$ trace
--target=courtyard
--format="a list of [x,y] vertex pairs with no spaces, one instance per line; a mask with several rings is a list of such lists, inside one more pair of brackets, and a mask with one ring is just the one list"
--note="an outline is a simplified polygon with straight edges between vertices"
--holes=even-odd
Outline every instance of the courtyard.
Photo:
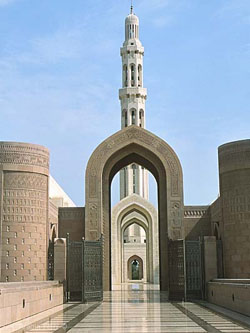
[[250,332],[250,318],[214,305],[209,304],[205,302],[167,302],[167,293],[159,291],[157,285],[137,284],[125,284],[122,286],[116,286],[113,291],[104,293],[104,301],[101,303],[91,303],[87,304],[73,303],[64,304],[60,309],[58,307],[0,329],[0,333],[6,332],[11,333],[36,333],[40,332],[47,333],[59,333],[68,332],[72,333],[103,332],[117,333],[124,332],[128,333],[141,332],[163,333],[186,332],[210,332],[214,333],[225,332]]

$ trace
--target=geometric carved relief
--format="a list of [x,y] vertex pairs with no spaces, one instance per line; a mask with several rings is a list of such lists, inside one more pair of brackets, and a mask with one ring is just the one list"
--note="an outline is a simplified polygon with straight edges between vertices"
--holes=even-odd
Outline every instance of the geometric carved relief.
[[144,131],[138,132],[138,128],[134,127],[130,127],[128,132],[120,135],[115,140],[113,139],[105,141],[97,148],[98,154],[92,162],[91,171],[89,178],[90,184],[90,197],[95,197],[96,193],[96,171],[93,167],[101,165],[103,158],[116,146],[128,142],[131,138],[135,138],[140,141],[143,145],[147,145],[154,148],[156,154],[158,153],[162,155],[166,161],[171,175],[171,195],[176,196],[180,195],[180,187],[179,180],[181,176],[179,173],[180,165],[176,158],[175,159],[175,154],[165,142],[161,140],[159,143],[159,138],[155,139],[154,136],[149,135],[149,132],[145,133]]
[[6,222],[39,223],[46,224],[47,204],[47,177],[43,175],[20,172],[4,172],[4,181],[3,204],[3,221]]
[[181,204],[179,201],[171,201],[171,214],[170,212],[171,220],[171,226],[174,227],[180,227],[182,223],[182,217],[180,208]]
[[26,189],[24,188],[32,189],[36,189],[46,191],[47,187],[47,177],[44,177],[44,175],[27,173],[23,172],[4,172],[4,188],[13,189],[11,188],[20,189]]
[[85,211],[83,207],[77,207],[71,208],[67,207],[67,209],[59,209],[59,220],[74,220],[84,218],[84,213]]
[[235,180],[231,173],[227,174],[220,175],[223,180],[223,184],[221,187],[221,192],[224,222],[224,226],[238,223],[249,223],[250,219],[250,182],[249,177],[246,176],[242,179],[239,175]]
[[15,282],[36,280],[38,281],[45,280],[47,275],[46,259],[47,246],[47,239],[48,191],[49,151],[44,147],[30,144],[10,142],[0,142],[0,164],[2,168],[3,182],[0,189],[2,212],[1,210],[2,236],[2,261],[7,265],[1,265],[1,281]]
[[97,205],[95,204],[90,204],[90,228],[96,229],[98,225],[98,216]]
[[35,145],[27,144],[17,144],[13,143],[1,142],[0,145],[0,164],[11,164],[24,165],[39,166],[43,167],[47,169],[49,168],[49,153],[47,149],[43,147]]

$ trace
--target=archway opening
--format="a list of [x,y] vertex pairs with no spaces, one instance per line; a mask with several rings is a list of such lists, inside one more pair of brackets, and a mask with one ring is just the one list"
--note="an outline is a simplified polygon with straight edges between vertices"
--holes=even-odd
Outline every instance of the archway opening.
[[140,165],[134,163],[131,165],[127,166],[118,172],[114,177],[111,184],[111,200],[112,204],[111,223],[111,252],[112,290],[119,290],[123,288],[122,284],[131,282],[131,278],[127,273],[127,260],[132,255],[137,255],[143,259],[144,278],[141,282],[145,283],[156,284],[155,289],[159,289],[159,250],[158,227],[157,200],[157,184],[153,175],[146,169]]
[[127,271],[128,281],[132,282],[135,281],[142,281],[144,278],[144,264],[143,259],[138,256],[134,255],[127,260]]
[[133,260],[133,262],[131,264],[132,273],[131,280],[140,280],[142,279],[138,276],[140,275],[139,272],[140,264],[138,260]]
[[132,220],[130,225],[124,229],[123,233],[122,256],[122,278],[123,282],[130,282],[133,280],[138,280],[142,282],[147,282],[147,271],[149,268],[148,266],[149,262],[147,244],[147,235],[146,230],[138,224]]
[[[122,170],[126,169],[130,164],[132,171],[132,176],[134,174],[134,170],[133,166],[136,165],[141,168],[145,170],[149,171],[150,175],[151,184],[154,183],[155,188],[153,192],[155,196],[154,201],[156,205],[156,211],[158,207],[158,214],[159,218],[164,216],[164,210],[160,210],[161,204],[159,196],[159,192],[167,192],[164,185],[166,182],[166,175],[163,166],[157,165],[157,163],[151,164],[150,161],[140,154],[130,154],[123,159],[118,162],[111,170],[109,180],[110,211],[111,213],[111,199],[112,193],[111,188],[112,182],[116,175]],[[153,257],[153,248],[155,245],[153,241],[153,234],[147,236],[151,238],[151,242],[147,242],[147,237],[145,237],[145,242],[143,245],[145,248],[146,253],[144,263],[144,281],[158,284],[160,281],[159,277],[160,273],[161,265],[163,266],[167,264],[168,258],[166,257],[167,251],[167,239],[164,240],[166,244],[162,244],[162,249],[165,248],[165,252],[163,255],[163,250],[160,250],[159,229],[159,224],[157,218],[157,226],[154,227],[155,233],[158,239],[157,246],[157,250],[154,252],[158,255]],[[124,256],[124,250],[122,247],[121,252],[121,256],[117,259],[121,261],[121,282],[128,282],[129,279],[127,278],[124,267],[123,254]],[[163,233],[167,234],[167,226],[166,224],[162,226]],[[159,255],[160,251],[164,257],[164,261],[161,263]],[[156,269],[152,263],[153,259],[158,263],[158,267]],[[138,194],[133,190],[137,188],[133,182],[132,193]],[[144,233],[147,234],[152,233],[152,225],[149,231],[149,229]],[[110,251],[112,251],[113,242],[111,240],[110,245]],[[110,266],[111,276],[113,275],[113,268],[114,267]],[[113,279],[111,279],[110,284],[110,290],[112,290],[112,285]],[[159,180],[160,178],[165,180],[160,185]],[[165,275],[164,282],[167,283],[167,278]],[[129,246],[129,244],[124,245],[123,242],[123,247]],[[143,268],[143,264],[141,264],[141,268]],[[146,271],[145,267],[149,268]],[[111,214],[110,213],[109,218],[110,220]],[[118,167],[121,166],[121,169]],[[127,161],[131,163],[125,162]]]
[[86,209],[85,232],[86,239],[99,239],[102,233],[104,238],[103,258],[104,262],[103,269],[103,282],[104,290],[111,290],[111,182],[117,172],[123,168],[134,163],[142,166],[153,174],[156,180],[158,187],[157,191],[158,195],[159,242],[160,289],[168,291],[169,281],[168,258],[168,246],[169,238],[174,239],[181,239],[183,235],[182,217],[183,213],[183,182],[181,165],[177,156],[169,145],[151,133],[137,126],[130,126],[118,132],[100,144],[91,157],[89,161],[86,173]]

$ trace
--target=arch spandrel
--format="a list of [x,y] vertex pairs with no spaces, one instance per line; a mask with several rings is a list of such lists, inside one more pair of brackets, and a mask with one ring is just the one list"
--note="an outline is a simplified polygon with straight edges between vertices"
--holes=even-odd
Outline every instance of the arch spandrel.
[[86,195],[85,236],[87,240],[95,240],[99,239],[102,233],[104,237],[104,259],[105,263],[104,274],[104,290],[110,290],[110,258],[110,186],[113,176],[122,168],[129,164],[135,163],[140,164],[149,170],[155,177],[158,184],[159,216],[160,250],[162,275],[161,282],[162,290],[167,290],[168,280],[167,276],[163,282],[163,276],[167,274],[167,246],[168,238],[175,239],[179,239],[183,238],[183,180],[181,165],[177,156],[171,147],[164,141],[155,135],[144,129],[137,126],[130,126],[121,130],[108,138],[99,145],[93,153],[90,158],[87,166],[85,183],[86,189]]

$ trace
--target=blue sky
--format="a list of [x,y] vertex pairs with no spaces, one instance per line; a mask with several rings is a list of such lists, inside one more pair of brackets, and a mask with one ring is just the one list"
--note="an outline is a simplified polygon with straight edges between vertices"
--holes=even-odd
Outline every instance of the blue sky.
[[[51,174],[78,205],[84,205],[84,175],[87,162],[92,152],[101,141],[120,129],[120,108],[117,91],[121,86],[121,62],[119,51],[124,39],[124,21],[130,6],[130,0],[91,1],[77,0],[0,0],[0,141],[18,141],[42,144],[49,148],[51,153]],[[135,13],[140,17],[140,36],[145,49],[144,86],[148,88],[148,98],[146,107],[147,129],[164,139],[174,148],[182,164],[184,175],[184,204],[209,204],[218,196],[217,147],[223,143],[250,137],[250,0],[134,0]]]

